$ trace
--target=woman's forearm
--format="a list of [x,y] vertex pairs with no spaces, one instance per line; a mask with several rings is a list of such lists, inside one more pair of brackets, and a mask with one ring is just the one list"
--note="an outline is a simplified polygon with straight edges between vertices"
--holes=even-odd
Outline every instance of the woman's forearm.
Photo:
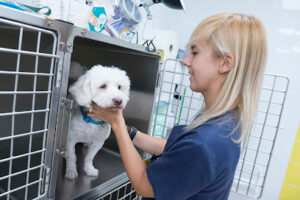
[[151,154],[158,155],[162,153],[166,143],[166,139],[158,138],[156,138],[152,136],[150,136],[139,131],[138,131],[136,135],[133,140],[134,145],[136,146],[143,151]]
[[148,179],[148,177],[146,171],[146,166],[133,144],[127,132],[126,126],[125,123],[123,123],[118,125],[112,126],[112,128],[115,134],[118,144],[123,162],[128,176],[135,190],[140,196],[149,197],[154,197],[154,195],[152,187]]

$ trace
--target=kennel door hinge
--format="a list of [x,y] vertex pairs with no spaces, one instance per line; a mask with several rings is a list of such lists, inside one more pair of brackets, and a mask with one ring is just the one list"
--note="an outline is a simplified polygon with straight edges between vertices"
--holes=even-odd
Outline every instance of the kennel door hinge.
[[44,166],[43,171],[42,179],[45,180],[42,183],[42,187],[40,189],[40,193],[41,195],[47,192],[49,187],[50,181],[51,170],[48,166]]
[[73,44],[70,42],[61,41],[59,44],[60,47],[60,51],[67,52],[68,52],[72,53],[73,51]]
[[58,142],[58,147],[57,145],[56,152],[62,157],[66,156],[65,155],[67,144],[67,139],[69,131],[70,124],[71,118],[71,113],[73,105],[73,101],[62,97],[60,105],[59,123],[59,134],[60,138]]
[[55,87],[59,88],[61,86],[62,78],[63,64],[62,66],[63,59],[58,59],[57,62],[57,67],[58,65],[56,75],[56,80]]

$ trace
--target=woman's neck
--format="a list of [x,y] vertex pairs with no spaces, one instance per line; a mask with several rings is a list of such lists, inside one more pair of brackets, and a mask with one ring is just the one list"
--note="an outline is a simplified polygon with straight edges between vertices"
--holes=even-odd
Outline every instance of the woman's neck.
[[219,92],[221,88],[221,87],[216,85],[216,87],[210,89],[202,92],[203,96],[204,96],[205,108],[204,110],[206,111],[207,110],[211,107],[217,98],[219,94]]

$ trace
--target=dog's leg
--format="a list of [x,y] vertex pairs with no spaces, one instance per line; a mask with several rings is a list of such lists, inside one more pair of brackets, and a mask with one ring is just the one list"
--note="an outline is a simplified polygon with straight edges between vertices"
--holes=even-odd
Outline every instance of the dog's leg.
[[66,154],[66,171],[65,178],[73,180],[74,179],[78,176],[76,165],[76,160],[75,147],[76,143],[71,141],[68,141],[67,149]]
[[93,143],[89,145],[89,148],[87,154],[85,158],[84,165],[84,169],[85,173],[89,176],[98,176],[98,171],[93,165],[93,160],[95,156],[102,146],[103,146],[104,142],[100,143],[94,142]]

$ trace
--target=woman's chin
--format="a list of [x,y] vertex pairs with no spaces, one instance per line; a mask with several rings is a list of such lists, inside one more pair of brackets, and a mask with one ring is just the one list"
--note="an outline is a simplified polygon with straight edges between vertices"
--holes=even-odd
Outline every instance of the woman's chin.
[[190,88],[193,92],[202,93],[203,89],[202,91],[199,87],[197,87],[191,84],[190,87]]

